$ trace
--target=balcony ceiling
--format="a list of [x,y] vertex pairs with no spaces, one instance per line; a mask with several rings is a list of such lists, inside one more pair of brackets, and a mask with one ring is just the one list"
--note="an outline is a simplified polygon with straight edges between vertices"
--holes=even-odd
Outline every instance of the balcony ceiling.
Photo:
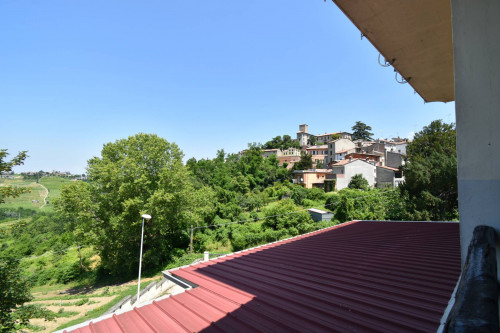
[[454,100],[453,48],[452,42],[451,7],[449,0],[424,0],[412,1],[390,0],[332,0],[357,27],[361,32],[375,47],[381,54],[381,62],[387,59],[392,65],[422,97],[426,102],[437,101],[446,102]]

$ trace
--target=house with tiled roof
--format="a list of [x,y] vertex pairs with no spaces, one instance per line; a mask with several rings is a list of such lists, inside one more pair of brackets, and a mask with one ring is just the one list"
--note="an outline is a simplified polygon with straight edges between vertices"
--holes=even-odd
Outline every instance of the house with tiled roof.
[[[338,161],[344,158],[345,154],[355,151],[355,144],[349,139],[342,138],[328,143],[328,155],[325,159],[325,165],[328,165],[333,162]],[[343,156],[339,156],[340,153],[343,153]]]
[[370,163],[365,160],[361,159],[346,159],[336,163],[332,165],[331,171],[332,173],[332,177],[335,181],[335,188],[339,190],[347,188],[353,176],[357,174],[360,174],[367,180],[370,187],[374,187],[376,183],[376,167],[374,163]]
[[391,167],[385,166],[376,166],[376,175],[377,179],[376,186],[379,188],[385,188],[389,187],[394,188],[400,185],[404,182],[404,177],[402,173],[399,169]]
[[306,188],[324,188],[324,183],[328,176],[331,175],[331,170],[325,169],[310,169],[306,170],[293,170],[293,182],[296,184]]
[[358,152],[353,152],[345,155],[345,159],[361,159],[375,165],[383,165],[385,161],[384,154],[385,153],[380,153],[375,151],[375,152],[370,153],[364,152],[356,153]]
[[306,153],[310,155],[311,155],[314,166],[316,166],[319,162],[324,163],[324,160],[328,153],[328,146],[326,145],[314,145],[316,146],[311,146],[306,148]]
[[299,142],[300,146],[304,147],[305,146],[309,146],[312,138],[313,138],[318,142],[324,144],[332,141],[332,136],[339,136],[342,138],[350,140],[352,136],[351,133],[345,132],[334,132],[315,135],[308,132],[308,124],[301,124],[297,133],[297,139]]

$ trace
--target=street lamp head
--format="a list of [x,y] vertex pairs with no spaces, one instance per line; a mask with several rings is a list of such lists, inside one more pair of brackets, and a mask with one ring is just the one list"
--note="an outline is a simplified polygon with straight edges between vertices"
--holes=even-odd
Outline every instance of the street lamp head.
[[151,216],[147,214],[143,214],[142,217],[144,219],[147,221],[149,221],[152,217]]

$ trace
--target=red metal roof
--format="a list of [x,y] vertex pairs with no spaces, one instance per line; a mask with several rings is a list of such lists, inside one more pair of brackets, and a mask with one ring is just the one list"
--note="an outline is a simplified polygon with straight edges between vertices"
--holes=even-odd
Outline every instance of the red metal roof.
[[460,274],[459,223],[419,222],[386,222],[354,221],[306,235],[244,251],[206,262],[169,271],[174,275],[192,282],[199,286],[185,292],[77,329],[75,332],[256,332],[348,332],[435,332]]

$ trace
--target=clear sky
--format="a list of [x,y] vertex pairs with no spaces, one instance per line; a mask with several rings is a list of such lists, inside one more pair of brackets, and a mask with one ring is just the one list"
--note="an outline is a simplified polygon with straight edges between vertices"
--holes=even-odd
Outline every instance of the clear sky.
[[376,137],[409,136],[434,120],[455,121],[454,103],[427,103],[408,85],[397,84],[392,68],[378,66],[376,50],[331,1],[316,0],[190,1],[172,1],[1,0],[0,8],[0,148],[8,149],[11,156],[21,150],[29,150],[25,166],[16,167],[15,172],[45,170],[85,172],[86,160],[100,155],[102,145],[140,132],[153,133],[179,145],[187,158],[213,158],[219,148],[232,153],[245,149],[249,142],[264,142],[277,135],[288,134],[295,137],[299,124],[307,123],[312,134],[349,130],[358,119],[371,126]]

